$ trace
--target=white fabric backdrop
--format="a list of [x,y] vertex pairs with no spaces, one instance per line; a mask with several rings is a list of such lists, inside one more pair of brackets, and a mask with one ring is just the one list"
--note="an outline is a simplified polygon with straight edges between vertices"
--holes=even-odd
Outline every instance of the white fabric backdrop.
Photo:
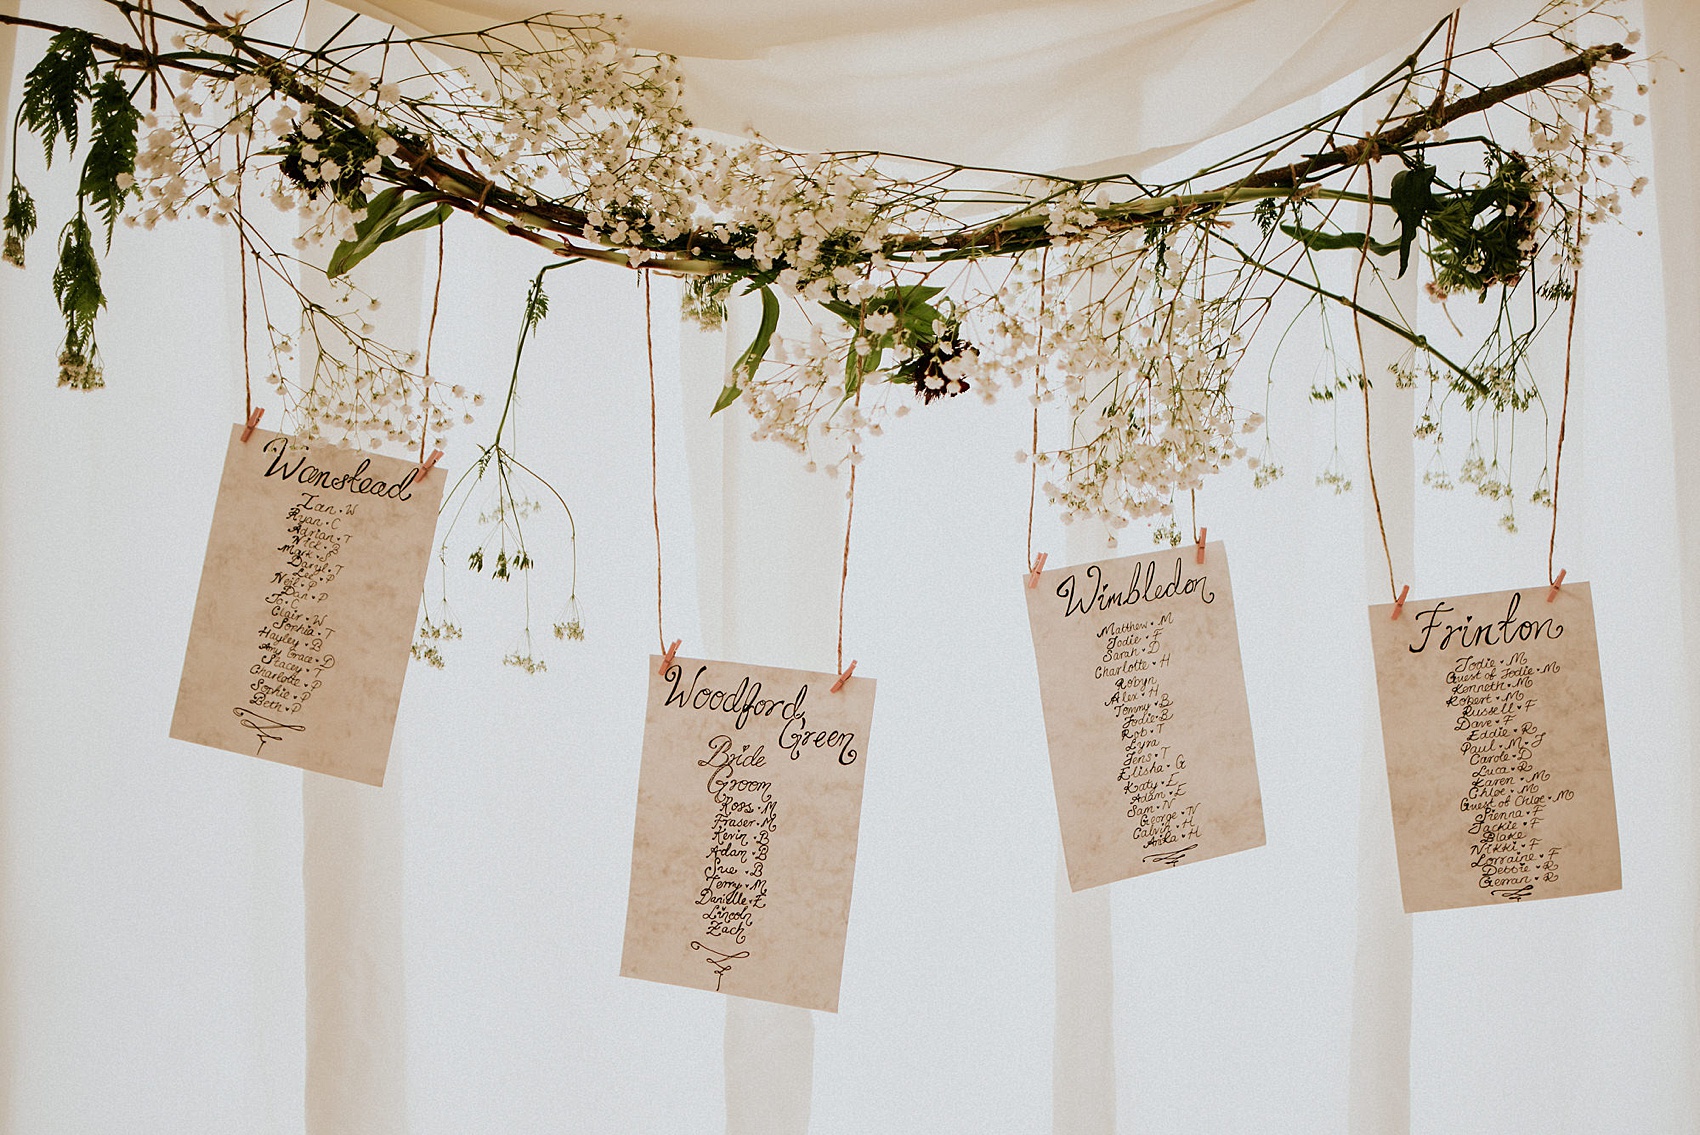
[[[622,0],[600,8],[626,17],[634,44],[678,55],[687,78],[687,106],[702,127],[737,133],[753,128],[780,145],[803,150],[870,150],[1018,170],[1084,169],[1136,170],[1304,97],[1392,51],[1405,52],[1456,5],[1450,0],[1191,0],[949,0],[919,4],[901,0],[761,0]],[[412,27],[438,32],[474,30],[534,14],[533,0],[357,0],[349,6]]]
[[[0,1129],[12,1131],[796,1131],[1029,1131],[1070,1131],[1398,1131],[1597,1132],[1676,1132],[1696,1129],[1695,854],[1691,723],[1700,594],[1679,569],[1700,549],[1700,457],[1695,340],[1695,78],[1671,72],[1655,90],[1656,188],[1591,247],[1580,397],[1574,391],[1558,559],[1595,588],[1625,862],[1622,894],[1411,918],[1369,904],[1393,892],[1367,827],[1382,796],[1362,606],[1381,597],[1360,494],[1338,498],[1309,486],[1334,446],[1335,423],[1304,404],[1305,379],[1284,386],[1271,415],[1289,478],[1259,493],[1234,474],[1201,496],[1201,521],[1230,543],[1270,846],[1100,892],[1097,918],[1056,905],[1054,819],[1019,586],[1026,493],[1023,405],[956,405],[910,416],[873,450],[860,476],[845,647],[880,684],[841,1013],[809,1017],[616,978],[646,657],[654,638],[642,296],[628,273],[593,266],[552,274],[553,314],[532,354],[521,424],[526,445],[578,511],[588,642],[549,650],[550,671],[533,679],[493,664],[519,637],[514,597],[470,577],[451,580],[467,634],[444,672],[411,671],[386,795],[398,821],[374,845],[296,772],[164,739],[227,426],[242,406],[233,241],[195,222],[115,241],[104,334],[109,388],[84,396],[52,387],[57,324],[45,278],[65,198],[27,147],[20,166],[45,206],[31,272],[0,271],[0,1055]],[[785,453],[749,446],[736,417],[705,419],[726,348],[658,319],[669,636],[765,663],[829,667],[842,484],[805,480]],[[474,225],[454,225],[435,366],[495,393],[534,258]],[[1411,493],[1413,590],[1435,595],[1527,584],[1544,572],[1544,531],[1504,537],[1483,501]],[[1681,0],[1649,0],[1649,46],[1700,64],[1700,26]],[[1263,58],[1300,95],[1392,46],[1369,36],[1299,81],[1292,60]],[[1073,165],[1177,144],[1136,134],[1040,157]],[[807,38],[781,21],[751,66],[769,67]],[[932,10],[965,26],[1031,13],[964,5]],[[1063,138],[1087,139],[1104,102],[1073,106]],[[1197,110],[1201,134],[1252,113],[1237,105]],[[1267,0],[1209,11],[1292,11],[1294,25],[1328,19]],[[1661,280],[1675,312],[1667,373]],[[446,466],[465,461],[477,427],[454,441]],[[814,38],[845,33],[811,5]],[[1061,531],[1042,519],[1039,546],[1062,552]],[[673,311],[671,287],[656,280],[656,311]],[[405,254],[373,269],[408,277]],[[52,19],[76,5],[24,4]]]

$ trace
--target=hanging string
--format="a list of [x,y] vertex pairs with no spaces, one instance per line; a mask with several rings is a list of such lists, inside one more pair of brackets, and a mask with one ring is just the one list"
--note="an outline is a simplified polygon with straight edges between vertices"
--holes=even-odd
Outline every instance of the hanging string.
[[1384,516],[1380,500],[1373,462],[1370,389],[1367,361],[1358,306],[1359,292],[1372,238],[1375,202],[1372,166],[1365,164],[1367,185],[1366,192],[1368,200],[1365,228],[1365,240],[1353,286],[1353,324],[1360,364],[1360,385],[1364,408],[1364,436],[1367,471],[1372,499],[1385,559],[1391,596],[1397,602],[1398,592]]
[[854,461],[857,451],[853,446],[847,495],[848,502],[841,569],[840,589],[838,603],[837,644],[836,656],[837,672],[842,675],[844,671],[843,639],[844,635],[844,611],[854,509],[854,497],[857,465]]
[[1043,366],[1043,337],[1049,244],[1041,249],[1041,274],[1039,292],[1039,314],[1037,326],[1034,396],[1029,454],[1030,470],[1030,487],[1027,517],[1025,565],[1030,568],[1033,563],[1033,538],[1038,460],[1039,410],[1040,385]]
[[645,270],[642,274],[644,291],[645,321],[651,425],[651,467],[652,513],[656,551],[656,609],[658,638],[662,653],[666,653],[667,645],[663,629],[662,606],[663,593],[661,532],[659,520],[658,485],[658,424],[654,356],[650,273]]
[[[1559,514],[1559,497],[1560,477],[1573,363],[1573,347],[1580,288],[1580,262],[1572,266],[1572,286],[1567,323],[1560,420],[1554,460],[1551,508],[1552,515],[1549,533],[1548,562],[1549,585],[1554,581],[1554,557]],[[1585,202],[1585,188],[1578,182],[1576,217],[1576,232],[1579,247]],[[1584,136],[1591,127],[1591,108],[1584,112]],[[1584,145],[1582,152],[1582,168],[1586,169],[1587,151]],[[1590,81],[1589,94],[1594,93]]]
[[235,190],[236,209],[235,220],[239,243],[241,326],[245,400],[244,421],[251,420],[253,413],[250,348],[248,283],[247,266],[250,248],[246,232],[245,212],[241,203],[245,169],[245,155],[239,140],[237,150],[237,180]]
[[437,323],[443,279],[444,260],[445,226],[440,223],[437,227],[439,240],[438,244],[436,274],[431,312],[428,327],[424,358],[423,377],[424,388],[422,412],[420,450],[420,463],[424,463],[430,422],[429,417],[429,406],[431,394],[431,362],[435,328]]
[[1199,542],[1200,533],[1198,528],[1196,498],[1196,489],[1189,490],[1192,536],[1195,543]]
[[1558,520],[1560,472],[1565,435],[1572,370],[1572,354],[1579,288],[1579,265],[1573,273],[1573,293],[1571,297],[1566,340],[1561,409],[1553,472],[1551,509],[1552,513],[1547,561],[1548,565],[1549,585],[1554,579],[1553,567]]

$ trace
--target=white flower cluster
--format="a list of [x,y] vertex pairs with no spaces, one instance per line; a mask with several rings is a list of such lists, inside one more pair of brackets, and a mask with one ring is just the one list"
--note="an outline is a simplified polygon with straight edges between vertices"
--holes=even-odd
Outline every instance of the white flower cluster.
[[853,303],[861,298],[852,291],[889,268],[881,253],[886,237],[907,218],[880,189],[889,184],[872,169],[872,159],[847,159],[788,153],[752,143],[735,148],[713,147],[696,186],[708,231],[762,271],[776,271],[776,285],[784,292],[817,301],[845,293]]
[[434,126],[465,137],[485,176],[530,198],[580,208],[587,214],[590,236],[614,247],[654,246],[678,240],[690,230],[696,209],[693,192],[705,145],[692,133],[681,104],[682,78],[673,57],[639,52],[620,40],[620,20],[591,16],[570,24],[544,17],[540,30],[558,40],[559,46],[537,51],[502,51],[487,59],[491,88],[480,87],[464,69],[438,78],[446,88],[429,112]]
[[483,405],[483,395],[421,375],[417,353],[399,351],[372,337],[375,328],[364,320],[375,312],[379,302],[342,278],[331,282],[331,298],[304,310],[301,334],[312,367],[304,369],[294,365],[298,352],[295,337],[269,327],[274,368],[263,381],[287,402],[296,421],[296,433],[309,440],[325,438],[362,449],[416,452],[423,438],[434,448],[447,448],[452,427],[473,422],[472,408]]
[[1119,530],[1135,519],[1173,516],[1175,495],[1200,487],[1205,477],[1241,460],[1255,468],[1239,438],[1261,427],[1261,414],[1238,415],[1229,398],[1229,377],[1245,346],[1233,325],[1238,308],[1207,285],[1204,248],[1187,241],[1161,255],[1138,233],[1090,237],[1050,251],[1047,277],[1041,282],[1035,255],[983,308],[990,317],[980,321],[985,371],[997,373],[1013,387],[1033,378],[1032,404],[1059,403],[1072,430],[1069,445],[1017,457],[1035,460],[1053,476],[1042,487],[1065,523],[1089,517]]
[[[321,120],[311,109],[277,91],[261,76],[244,72],[229,80],[203,76],[173,97],[169,107],[143,115],[136,164],[137,202],[125,216],[126,223],[152,229],[159,221],[194,216],[241,226],[258,307],[264,312],[271,367],[262,380],[284,398],[296,433],[375,450],[384,446],[411,451],[424,439],[442,448],[454,423],[471,421],[469,410],[483,399],[420,374],[416,352],[398,350],[374,338],[378,300],[342,278],[330,281],[327,296],[310,299],[297,283],[294,256],[309,247],[354,239],[367,210],[335,187],[376,174],[398,145],[378,125],[381,115],[400,98],[399,88],[354,70],[336,93],[350,101],[356,121],[369,132],[369,155],[356,171],[339,166]],[[244,183],[295,219],[287,253],[273,246],[260,226],[240,211]],[[299,163],[297,176],[287,176],[275,154],[288,151]],[[281,295],[298,319],[271,310]]]

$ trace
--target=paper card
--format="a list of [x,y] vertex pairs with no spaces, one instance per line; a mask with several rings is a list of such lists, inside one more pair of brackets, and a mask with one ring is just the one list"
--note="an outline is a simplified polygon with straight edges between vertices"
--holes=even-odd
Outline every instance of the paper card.
[[1399,620],[1391,619],[1392,603],[1369,608],[1392,811],[1404,908],[1414,912],[1618,890],[1621,885],[1618,834],[1591,595],[1587,583],[1566,583],[1549,606],[1546,587],[1407,602]]
[[1049,570],[1026,593],[1066,865],[1072,890],[1078,890],[1263,845],[1265,836],[1227,558],[1222,542],[1212,542],[1200,566],[1193,547]]
[[256,430],[245,444],[241,424],[233,428],[219,489],[170,736],[370,784],[382,784],[445,477],[440,469],[422,482],[413,463]]
[[651,658],[622,975],[836,1012],[856,852],[865,764],[876,682],[852,677],[838,693],[829,692],[837,675],[678,657],[662,676],[659,655]]

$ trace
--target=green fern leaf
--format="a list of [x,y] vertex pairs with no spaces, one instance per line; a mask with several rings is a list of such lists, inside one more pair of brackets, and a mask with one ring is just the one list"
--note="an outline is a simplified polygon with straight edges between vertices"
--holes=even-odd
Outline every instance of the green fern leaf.
[[92,357],[96,318],[107,302],[101,287],[101,271],[92,241],[92,234],[85,214],[80,211],[66,224],[61,237],[60,260],[52,279],[53,291],[67,328],[66,351],[82,357]]
[[37,226],[35,202],[21,181],[14,177],[9,191],[7,209],[3,223],[4,251],[0,257],[20,268],[24,266],[24,245]]
[[140,112],[132,103],[129,90],[115,71],[102,79],[94,91],[91,114],[91,133],[89,154],[85,162],[79,191],[105,219],[108,245],[127,198],[136,191],[134,175],[138,147],[137,140]]
[[89,33],[80,29],[68,29],[55,35],[42,59],[34,66],[25,78],[20,114],[23,122],[44,141],[48,166],[52,162],[57,138],[64,137],[70,150],[75,150],[79,136],[79,107],[90,95],[96,70],[96,62]]

